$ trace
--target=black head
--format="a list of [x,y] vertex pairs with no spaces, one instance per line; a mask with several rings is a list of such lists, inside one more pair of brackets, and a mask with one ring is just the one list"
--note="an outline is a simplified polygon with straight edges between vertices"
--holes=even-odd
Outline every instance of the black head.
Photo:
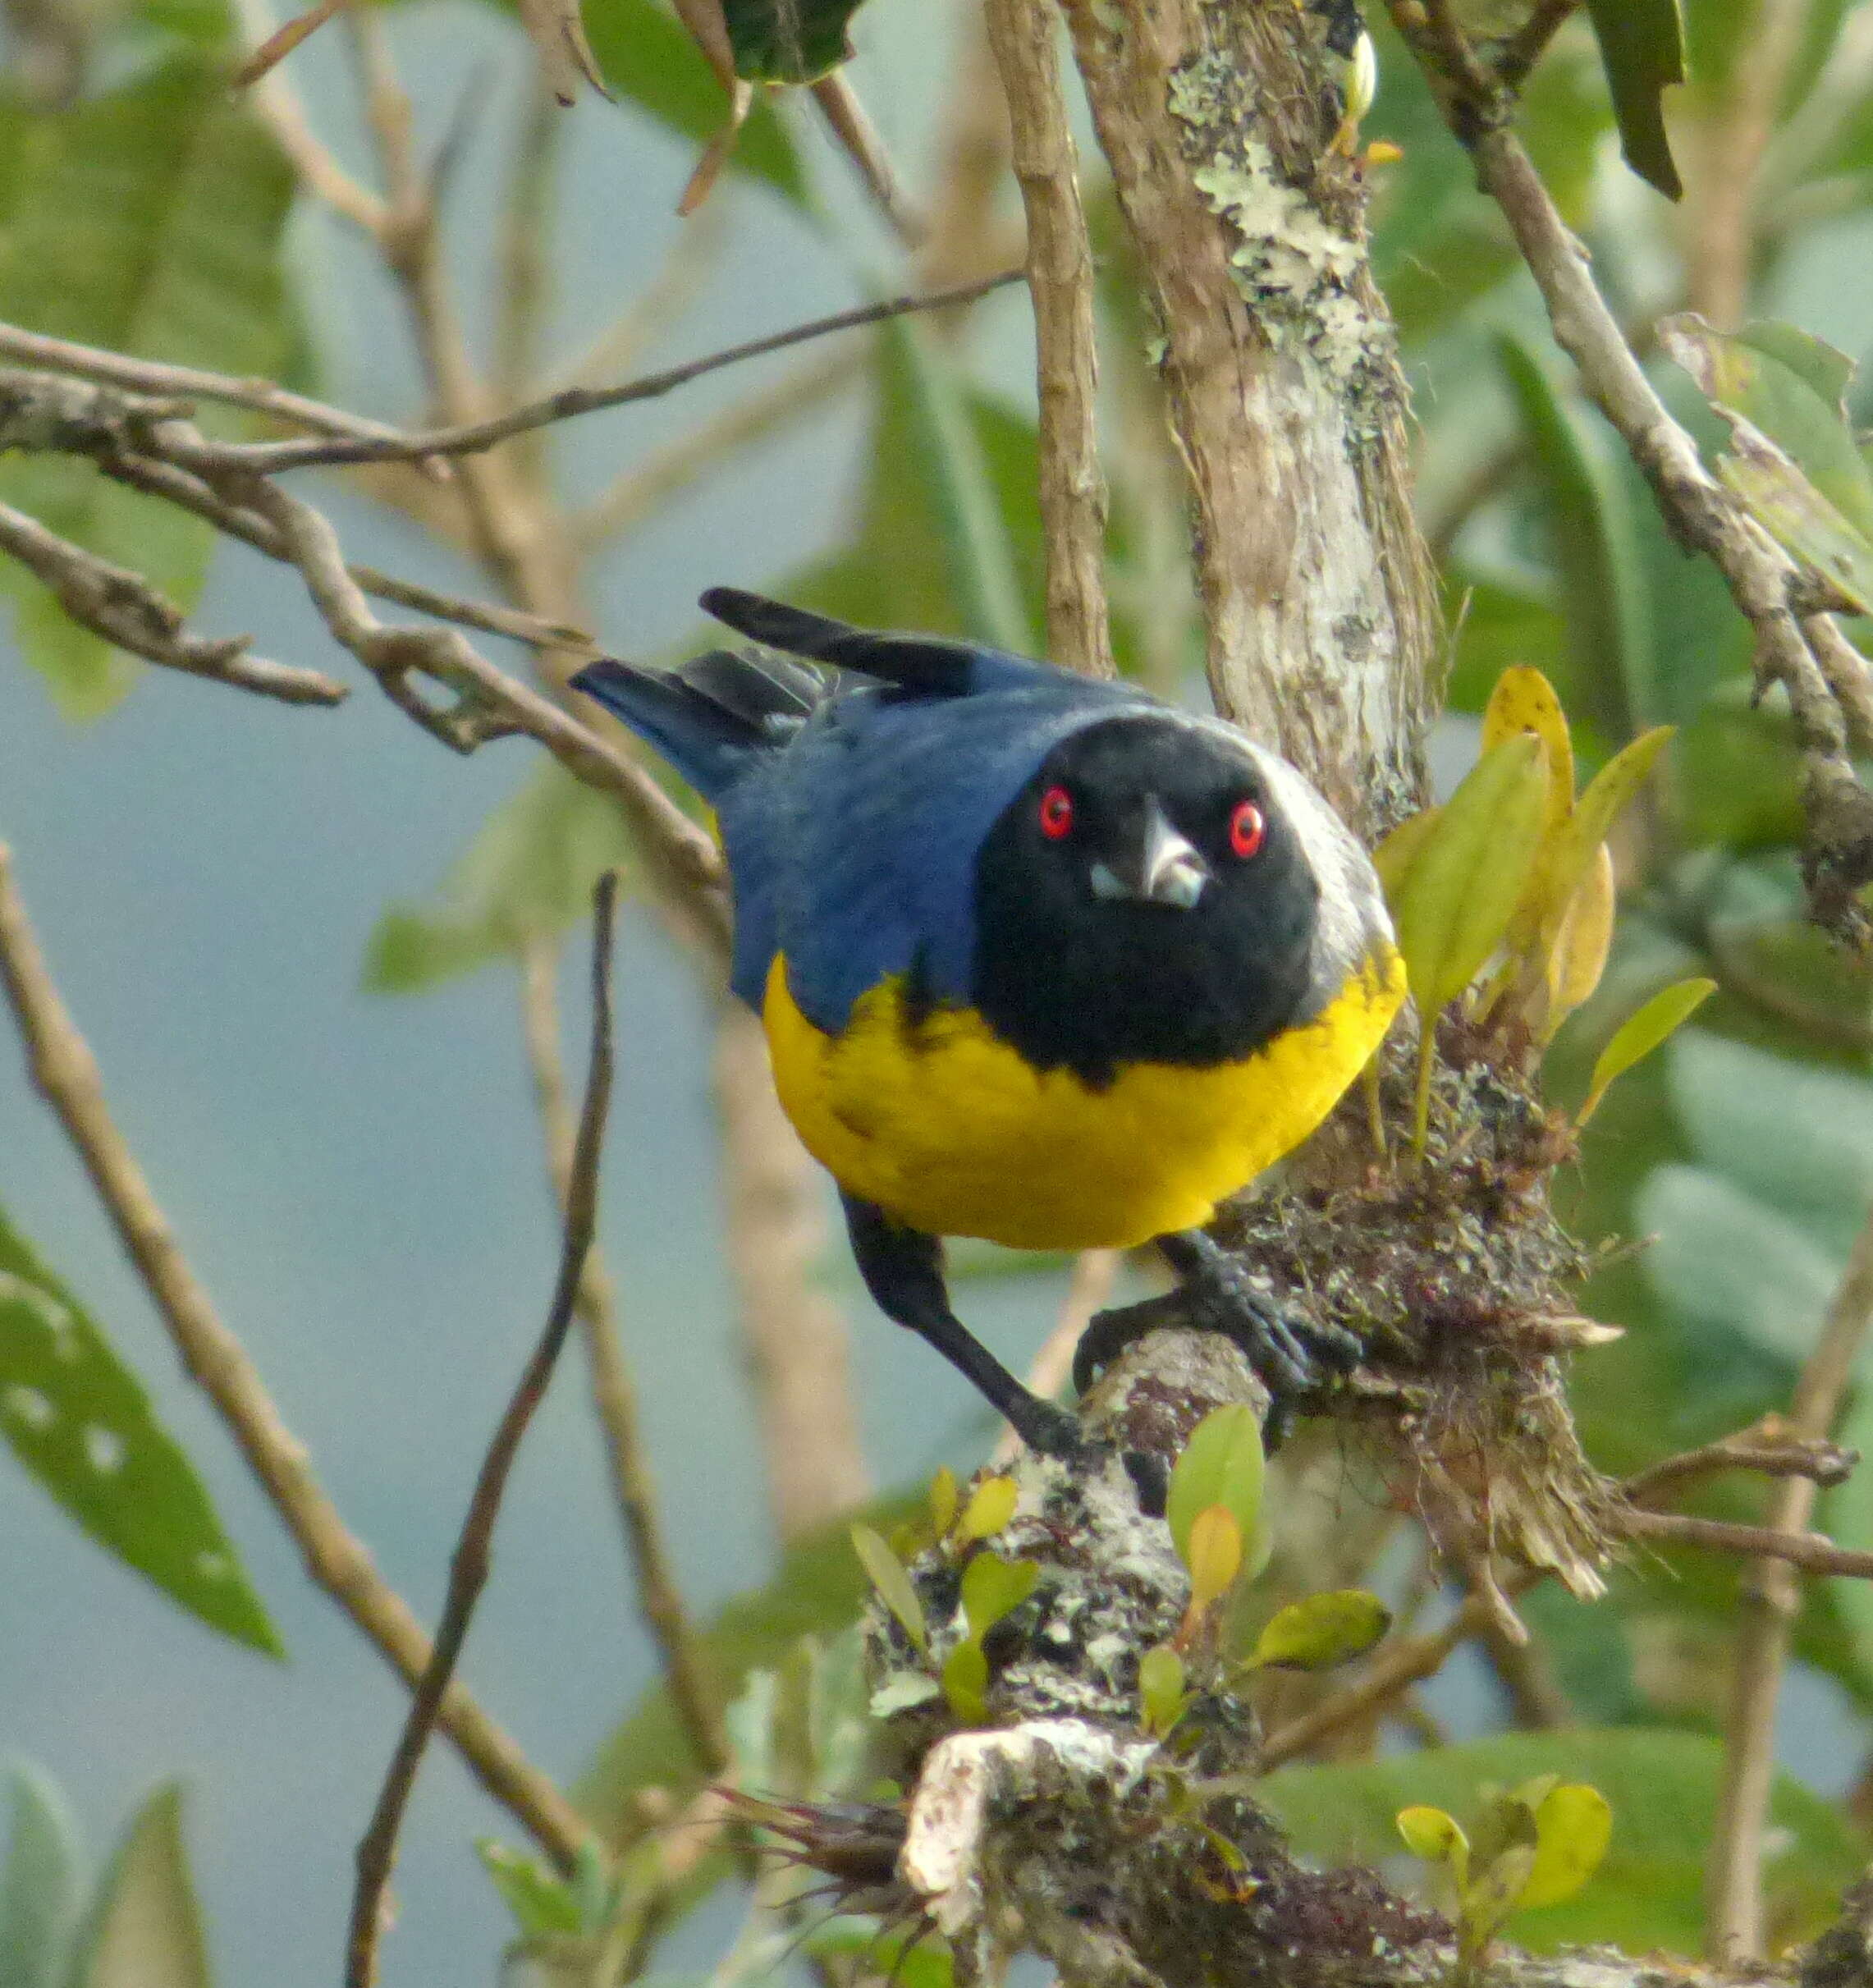
[[1102,720],[1057,745],[990,831],[978,857],[973,1003],[993,1028],[1035,1065],[1069,1068],[1092,1083],[1109,1082],[1120,1063],[1138,1060],[1201,1064],[1246,1056],[1308,1010],[1320,885],[1302,823],[1284,804],[1285,783],[1256,750],[1219,729],[1155,712]]

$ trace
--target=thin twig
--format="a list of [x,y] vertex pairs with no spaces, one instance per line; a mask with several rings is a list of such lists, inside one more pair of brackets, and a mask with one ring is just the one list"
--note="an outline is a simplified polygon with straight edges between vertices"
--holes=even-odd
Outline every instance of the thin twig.
[[[1779,1546],[1747,1570],[1743,1582],[1727,1734],[1725,1781],[1710,1852],[1706,1951],[1726,1965],[1758,1956],[1763,1946],[1762,1839],[1775,1764],[1775,1706],[1800,1592],[1786,1553]],[[1873,1318],[1873,1212],[1857,1237],[1810,1357],[1797,1384],[1788,1420],[1796,1437],[1820,1443],[1827,1439]],[[1778,1485],[1770,1501],[1765,1528],[1773,1539],[1806,1542],[1817,1487],[1810,1477],[1790,1477]],[[1873,1555],[1857,1555],[1864,1565],[1852,1569],[1839,1564],[1815,1569],[1873,1576]]]
[[189,634],[183,612],[140,575],[113,564],[55,534],[26,514],[0,503],[0,549],[18,561],[47,588],[71,620],[113,644],[153,663],[288,703],[333,706],[348,695],[345,687],[318,671],[281,665],[247,653],[251,637],[206,638]]
[[859,306],[737,345],[657,373],[603,388],[569,387],[494,419],[387,440],[359,438],[253,444],[204,445],[194,452],[196,459],[213,467],[239,467],[268,474],[304,466],[474,454],[489,448],[513,435],[606,409],[658,397],[710,373],[822,337],[912,313],[969,303],[1021,277],[1023,272],[1010,270],[970,283]]
[[1494,66],[1506,86],[1517,89],[1530,74],[1559,30],[1578,10],[1581,0],[1536,0],[1527,18],[1495,54]]
[[[94,1057],[57,994],[13,880],[9,853],[0,845],[0,974],[22,1039],[34,1083],[69,1138],[189,1375],[208,1397],[300,1551],[310,1578],[333,1599],[407,1683],[414,1684],[431,1662],[432,1643],[405,1602],[382,1578],[318,1482],[304,1445],[286,1427],[248,1355],[195,1278],[141,1169],[109,1115]],[[591,1832],[570,1803],[458,1683],[442,1702],[440,1724],[483,1786],[561,1864],[570,1864]]]
[[[1628,1537],[1696,1546],[1718,1552],[1781,1562],[1818,1574],[1873,1579],[1873,1553],[1843,1548],[1823,1536],[1803,1531],[1786,1532],[1768,1525],[1752,1525],[1681,1514],[1633,1509],[1615,1514],[1611,1529]],[[1789,1487],[1797,1489],[1804,1481],[1793,1480]]]
[[1801,1436],[1780,1418],[1770,1418],[1740,1433],[1663,1459],[1626,1479],[1621,1488],[1626,1500],[1636,1505],[1653,1505],[1691,1482],[1734,1470],[1745,1470],[1774,1477],[1804,1477],[1828,1487],[1846,1482],[1857,1460],[1855,1454],[1825,1440]]
[[[698,1767],[712,1779],[726,1770],[729,1757],[719,1698],[699,1638],[685,1610],[662,1532],[655,1482],[639,1417],[636,1391],[619,1335],[614,1285],[596,1243],[588,1252],[578,1290],[577,1311],[587,1353],[590,1389],[605,1443],[612,1489],[625,1530],[640,1610],[658,1647],[672,1702]],[[562,1219],[570,1207],[575,1138],[560,1054],[556,944],[535,937],[524,946],[521,956],[521,1005],[525,1044],[546,1146],[549,1177]]]
[[812,84],[810,91],[830,130],[854,163],[879,208],[904,247],[915,250],[927,236],[928,225],[904,189],[882,139],[863,108],[845,68],[839,66]]
[[984,16],[1010,115],[1012,165],[1024,199],[1028,231],[1026,267],[1035,324],[1038,407],[1039,497],[1045,541],[1048,655],[1058,664],[1097,677],[1115,675],[1104,586],[1107,490],[1098,452],[1093,263],[1078,180],[1078,161],[1060,76],[1054,0],[987,0]]
[[616,888],[616,873],[606,873],[594,891],[591,994],[593,1010],[589,1070],[568,1180],[563,1247],[547,1322],[489,1445],[451,1560],[447,1592],[430,1661],[419,1682],[372,1819],[356,1853],[358,1876],[347,1942],[347,1988],[372,1988],[382,1912],[403,1813],[488,1572],[493,1529],[517,1450],[545,1393],[574,1315],[583,1271],[596,1224],[599,1166],[612,1074],[611,966]]
[[294,393],[267,380],[237,377],[135,358],[0,323],[0,358],[149,395],[240,406],[321,435],[399,444],[405,438],[397,428]]

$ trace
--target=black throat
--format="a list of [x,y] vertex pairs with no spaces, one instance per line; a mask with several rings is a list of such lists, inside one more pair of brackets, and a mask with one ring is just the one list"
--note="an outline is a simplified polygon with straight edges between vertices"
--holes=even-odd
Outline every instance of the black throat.
[[[1306,1004],[1319,888],[1303,850],[1270,796],[1260,795],[1268,821],[1266,845],[1251,862],[1233,860],[1228,848],[1228,815],[1254,776],[1234,754],[1185,726],[1119,719],[1093,726],[1058,747],[985,838],[976,867],[976,948],[971,1001],[990,1026],[1033,1067],[1065,1070],[1102,1088],[1128,1064],[1156,1062],[1198,1067],[1243,1059],[1284,1031]],[[1193,908],[1098,898],[1088,882],[1103,807],[1116,813],[1140,793],[1152,793],[1209,861],[1215,874]],[[1054,843],[1038,829],[1039,796],[1063,781],[1078,794],[1087,840]]]

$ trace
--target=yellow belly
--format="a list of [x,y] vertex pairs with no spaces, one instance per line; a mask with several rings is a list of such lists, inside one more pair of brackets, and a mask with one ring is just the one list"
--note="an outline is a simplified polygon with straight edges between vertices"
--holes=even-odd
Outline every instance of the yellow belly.
[[837,1038],[822,1033],[795,1005],[781,956],[770,971],[762,1014],[781,1102],[807,1147],[845,1189],[926,1234],[978,1237],[1025,1249],[1126,1247],[1208,1221],[1216,1202],[1242,1187],[1312,1134],[1376,1048],[1404,996],[1403,969],[1394,953],[1358,975],[1323,1015],[1241,1060],[1204,1068],[1151,1062],[1126,1066],[1106,1088],[1095,1089],[1067,1070],[1036,1071],[969,1010],[938,1008],[913,1026],[895,976],[863,996]]

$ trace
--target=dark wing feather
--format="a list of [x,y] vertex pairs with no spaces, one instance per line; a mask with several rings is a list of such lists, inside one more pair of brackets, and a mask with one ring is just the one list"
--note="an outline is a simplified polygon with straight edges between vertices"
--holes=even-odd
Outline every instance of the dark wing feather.
[[730,714],[762,728],[773,720],[799,721],[806,718],[827,693],[827,682],[819,671],[780,656],[748,657],[725,650],[713,650],[685,662],[675,673],[690,688]]
[[878,633],[735,588],[714,588],[703,593],[699,603],[707,612],[744,635],[775,648],[870,676],[916,694],[945,697],[960,696],[980,687],[977,676],[986,652],[967,641],[925,634]]

